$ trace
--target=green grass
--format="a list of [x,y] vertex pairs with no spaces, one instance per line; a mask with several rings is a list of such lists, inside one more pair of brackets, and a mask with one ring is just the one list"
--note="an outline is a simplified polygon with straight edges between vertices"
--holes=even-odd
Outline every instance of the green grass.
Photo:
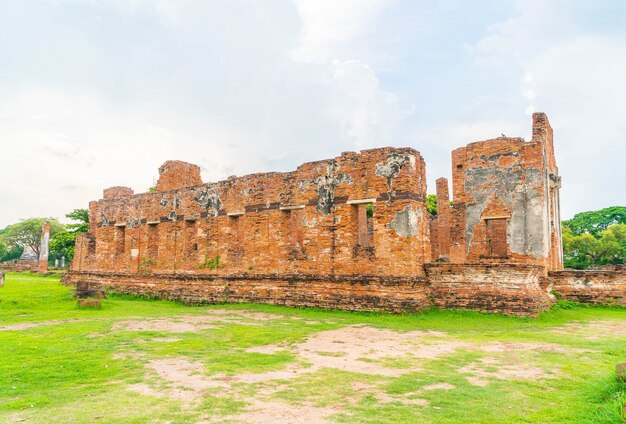
[[[553,332],[554,327],[597,320],[626,324],[626,309],[617,307],[589,307],[563,302],[535,320],[463,311],[429,310],[419,314],[354,313],[260,305],[225,305],[190,307],[171,302],[112,295],[102,302],[102,309],[79,309],[68,288],[61,285],[57,276],[42,277],[34,275],[8,273],[5,287],[0,289],[0,327],[36,322],[42,325],[13,330],[0,330],[0,422],[121,423],[182,423],[221,418],[233,421],[254,399],[334,409],[333,420],[348,423],[463,423],[524,422],[625,423],[623,412],[626,399],[626,385],[615,379],[615,364],[626,361],[626,338],[623,333],[607,333],[591,339],[579,331]],[[160,397],[128,391],[128,386],[142,382],[158,390],[168,385],[145,365],[152,359],[183,357],[201,363],[204,376],[262,373],[306,365],[290,347],[313,334],[356,324],[397,331],[431,330],[446,333],[442,336],[428,336],[426,342],[448,339],[479,347],[492,342],[551,343],[560,349],[488,353],[468,347],[431,359],[402,356],[362,360],[405,372],[397,377],[373,375],[323,368],[286,380],[233,384],[232,389],[212,388],[204,391],[200,400],[191,404],[166,396]],[[124,320],[171,319],[192,316],[206,316],[211,309],[263,312],[280,316],[266,321],[244,318],[191,332],[172,333],[163,328],[156,331],[131,331],[114,325]],[[488,387],[471,385],[459,368],[469,365],[480,366],[486,374],[497,372],[497,365],[480,363],[487,357],[512,366],[535,366],[551,378],[529,379],[489,379]],[[248,352],[247,348],[277,344],[285,347],[273,353]],[[455,386],[449,390],[422,390],[425,385],[444,382]],[[320,356],[341,360],[342,354],[320,350]],[[409,404],[410,399],[423,399],[428,405]]]

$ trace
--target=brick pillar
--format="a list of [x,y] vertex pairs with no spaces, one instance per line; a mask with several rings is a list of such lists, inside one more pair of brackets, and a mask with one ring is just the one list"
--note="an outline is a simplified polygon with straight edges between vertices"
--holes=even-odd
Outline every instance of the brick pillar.
[[357,236],[358,234],[357,243],[360,246],[369,246],[368,228],[367,221],[367,204],[357,204]]
[[450,206],[448,182],[446,178],[440,178],[436,180],[437,207],[438,215],[437,222],[438,220],[439,257],[449,259],[450,255],[450,239],[451,211]]
[[42,233],[40,245],[39,249],[38,268],[38,272],[42,273],[46,273],[48,270],[49,241],[50,237],[50,225],[47,221],[42,224]]

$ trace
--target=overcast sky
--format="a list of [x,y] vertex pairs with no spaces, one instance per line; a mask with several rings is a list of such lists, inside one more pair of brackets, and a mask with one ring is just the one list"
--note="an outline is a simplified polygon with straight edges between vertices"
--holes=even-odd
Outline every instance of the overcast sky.
[[335,157],[344,151],[381,146],[409,146],[418,149],[426,160],[430,192],[434,192],[434,179],[450,174],[450,150],[468,143],[505,134],[530,139],[532,111],[546,111],[554,129],[557,160],[563,180],[562,213],[564,220],[581,211],[626,204],[626,0],[553,1],[285,0],[154,1],[142,0],[0,0],[0,228],[21,218],[62,215],[101,197],[104,187],[122,184],[142,193],[155,183],[159,166],[167,159],[180,159],[201,165],[204,182],[255,172],[292,170],[303,162]]

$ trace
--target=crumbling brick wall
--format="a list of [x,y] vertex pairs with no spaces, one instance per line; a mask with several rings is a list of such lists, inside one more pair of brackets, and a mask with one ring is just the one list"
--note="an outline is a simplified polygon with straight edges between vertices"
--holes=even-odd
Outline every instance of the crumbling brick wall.
[[506,264],[483,263],[485,264],[426,264],[427,278],[429,282],[430,298],[434,306],[446,309],[470,309],[485,312],[500,312],[522,316],[537,316],[540,312],[548,309],[554,301],[554,297],[540,286],[540,279],[543,270],[540,266],[510,263]]
[[[554,156],[552,130],[544,114],[534,114],[532,141],[505,137],[470,144],[452,152],[452,205],[446,178],[437,180],[438,216],[430,216],[425,207],[426,185],[424,161],[418,151],[408,148],[384,148],[345,153],[333,159],[306,163],[293,172],[254,174],[213,183],[202,183],[198,166],[170,160],[159,169],[160,177],[154,192],[135,194],[130,188],[116,187],[105,190],[103,198],[89,204],[90,224],[88,232],[77,239],[75,258],[64,280],[69,285],[84,279],[116,291],[145,294],[192,303],[212,302],[257,302],[361,310],[411,311],[433,306],[535,316],[555,301],[548,291],[553,287],[580,298],[567,278],[547,272],[562,268],[558,189],[560,184]],[[624,290],[620,283],[609,283],[612,299]]]
[[[439,205],[438,245],[449,247],[449,251],[440,251],[439,255],[450,259],[454,263],[515,263],[540,265],[546,270],[557,270],[562,268],[562,254],[558,192],[560,180],[555,162],[551,128],[545,114],[538,113],[533,115],[533,139],[527,142],[520,138],[502,137],[470,144],[452,151],[452,181],[454,206],[450,206],[443,200]],[[447,181],[440,179],[437,183],[437,195],[447,200]],[[441,220],[442,213],[448,218]]]
[[565,299],[582,303],[597,304],[609,304],[626,306],[626,269],[618,269],[614,270],[565,270],[550,273],[548,280],[550,284],[549,290],[553,290],[560,296]]
[[95,286],[120,293],[139,294],[179,301],[188,304],[240,303],[244,302],[273,304],[293,306],[306,306],[359,311],[387,311],[398,312],[417,311],[432,306],[428,296],[428,283],[424,277],[395,277],[356,275],[319,276],[304,274],[254,274],[246,273],[237,275],[176,273],[158,274],[137,273],[133,274],[124,274],[74,271],[64,279],[64,283],[74,285],[79,281],[89,281]]
[[[430,259],[429,226],[425,204],[426,185],[424,160],[414,149],[383,148],[343,154],[335,159],[302,164],[295,172],[255,174],[210,184],[201,184],[196,166],[177,161],[169,161],[161,167],[156,192],[131,195],[130,189],[117,188],[105,190],[105,198],[90,204],[90,226],[88,234],[78,241],[75,260],[72,265],[74,270],[109,271],[132,273],[173,272],[238,274],[243,273],[310,273],[318,275],[349,274],[373,274],[393,276],[415,276],[424,273],[419,265]],[[370,218],[366,210],[369,203],[374,210]]]

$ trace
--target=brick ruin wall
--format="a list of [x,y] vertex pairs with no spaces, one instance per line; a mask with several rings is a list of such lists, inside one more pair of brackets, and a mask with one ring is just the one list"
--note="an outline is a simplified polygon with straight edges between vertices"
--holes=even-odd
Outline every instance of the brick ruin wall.
[[432,239],[433,251],[432,259],[455,263],[513,263],[538,265],[544,268],[544,272],[562,269],[562,252],[560,228],[559,194],[560,180],[554,157],[552,130],[545,114],[533,114],[533,139],[527,142],[520,138],[502,137],[470,144],[452,151],[452,169],[453,205],[449,204],[448,183],[444,178],[437,180],[438,210],[437,231]]
[[566,270],[551,272],[548,279],[551,285],[550,289],[556,292],[561,297],[567,300],[583,303],[594,304],[598,304],[619,305],[626,306],[626,268],[622,267],[621,269],[611,270]]
[[126,294],[140,294],[192,304],[239,303],[260,303],[293,306],[305,306],[358,311],[414,312],[431,306],[427,279],[423,277],[392,277],[349,275],[322,276],[301,274],[288,275],[284,274],[254,274],[248,273],[236,275],[228,274],[139,274],[90,273],[74,272],[66,282],[73,283],[82,280],[90,281],[93,287]]
[[[162,168],[156,192],[133,195],[129,190],[106,190],[102,200],[90,203],[90,226],[88,234],[78,241],[76,257],[72,264],[73,270],[133,273],[178,273],[263,274],[267,273],[324,275],[347,274],[363,274],[387,276],[417,276],[423,273],[421,266],[430,254],[428,234],[428,216],[424,201],[426,188],[424,162],[416,150],[387,148],[346,154],[332,160],[306,163],[293,172],[256,174],[210,184],[188,186],[199,181],[199,170],[180,162],[170,161]],[[367,204],[372,204],[373,214],[368,218]]]
[[[102,199],[90,203],[90,229],[77,239],[75,259],[63,281],[70,285],[82,280],[118,292],[143,294],[190,303],[251,302],[357,310],[415,311],[431,306],[533,316],[548,308],[555,300],[548,290],[565,291],[577,285],[554,271],[562,269],[558,196],[559,180],[552,144],[552,131],[544,114],[533,115],[533,141],[505,137],[471,144],[453,152],[453,199],[449,196],[447,179],[437,179],[438,216],[429,216],[425,206],[426,186],[424,161],[418,151],[408,148],[385,148],[343,153],[339,158],[303,164],[294,172],[255,174],[207,184],[202,183],[199,166],[171,160],[159,168],[160,177],[154,192],[135,194],[129,187],[106,188]],[[612,283],[614,300],[625,287]]]
[[429,283],[429,296],[434,307],[449,309],[469,309],[484,312],[503,312],[520,316],[535,316],[540,312],[548,309],[554,302],[554,297],[541,286],[542,267],[534,265],[485,263],[481,264],[443,264],[429,264],[425,266]]
[[18,272],[24,272],[28,271],[33,272],[37,272],[39,265],[38,261],[30,260],[20,260],[15,262],[11,261],[4,262],[0,263],[0,269],[7,271]]

